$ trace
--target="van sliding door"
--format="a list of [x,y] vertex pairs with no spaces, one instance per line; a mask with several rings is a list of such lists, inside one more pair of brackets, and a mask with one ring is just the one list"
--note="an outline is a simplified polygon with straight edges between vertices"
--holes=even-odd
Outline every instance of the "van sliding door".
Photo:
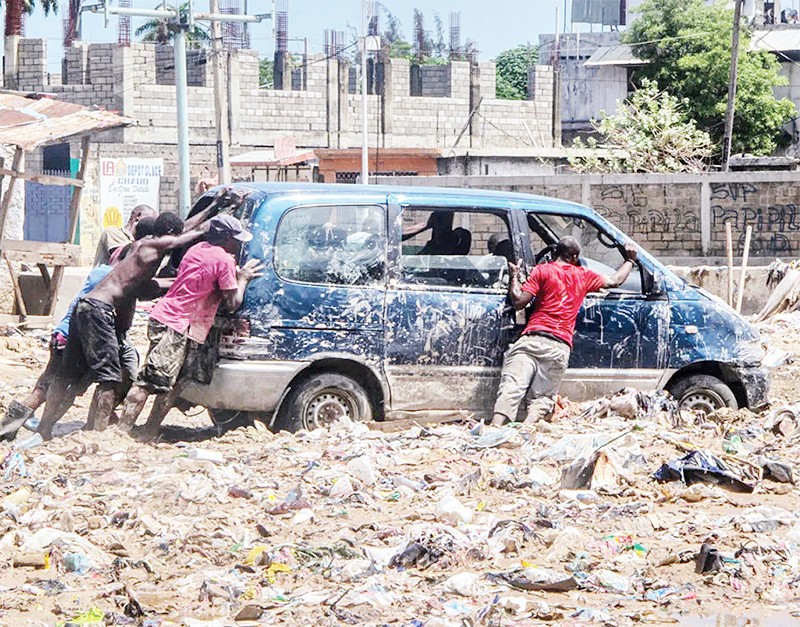
[[490,411],[495,397],[502,356],[510,338],[513,322],[506,303],[507,261],[519,253],[512,244],[507,209],[486,207],[463,207],[401,200],[389,206],[396,216],[390,223],[391,250],[397,252],[395,259],[391,259],[386,309],[386,349],[385,370],[391,393],[391,412],[395,417],[412,416],[417,411],[430,415],[483,415]]

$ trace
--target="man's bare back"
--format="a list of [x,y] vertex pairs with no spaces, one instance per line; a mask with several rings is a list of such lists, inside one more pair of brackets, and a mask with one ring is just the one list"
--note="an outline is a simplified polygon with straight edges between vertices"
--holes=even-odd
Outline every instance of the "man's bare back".
[[[113,272],[109,273],[86,297],[110,304],[118,308],[137,295],[142,286],[150,281],[158,269],[166,253],[176,247],[173,242],[179,238],[173,236],[163,236],[146,238],[133,243],[126,257],[115,265]],[[200,237],[202,233],[197,231],[194,238]]]

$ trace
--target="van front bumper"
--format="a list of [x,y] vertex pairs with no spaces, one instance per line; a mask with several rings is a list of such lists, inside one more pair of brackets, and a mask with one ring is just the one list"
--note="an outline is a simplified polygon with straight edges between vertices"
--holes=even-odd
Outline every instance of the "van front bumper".
[[728,365],[725,369],[725,378],[733,382],[739,382],[744,392],[746,403],[746,407],[752,410],[758,409],[764,406],[768,403],[768,395],[770,382],[770,378],[767,369],[760,366],[740,366]]
[[301,361],[249,361],[222,359],[215,369],[212,380],[207,386],[193,382],[189,383],[181,394],[184,399],[194,404],[216,409],[262,412],[271,412],[275,410],[283,395],[284,391],[296,374],[305,368],[309,362]]

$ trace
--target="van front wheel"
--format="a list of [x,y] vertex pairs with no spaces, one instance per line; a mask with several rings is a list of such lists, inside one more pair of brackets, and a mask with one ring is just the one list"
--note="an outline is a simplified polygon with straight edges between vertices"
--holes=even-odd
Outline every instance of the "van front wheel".
[[723,407],[729,407],[735,410],[739,408],[737,400],[731,389],[724,383],[715,377],[708,375],[691,375],[679,380],[669,387],[669,391],[678,402],[681,408],[693,410],[707,414]]
[[330,425],[345,417],[354,422],[364,422],[371,421],[373,417],[372,407],[368,394],[362,385],[350,376],[338,373],[321,373],[312,375],[301,380],[294,385],[282,404],[275,424],[276,430],[284,430],[294,432],[302,429],[309,430]]

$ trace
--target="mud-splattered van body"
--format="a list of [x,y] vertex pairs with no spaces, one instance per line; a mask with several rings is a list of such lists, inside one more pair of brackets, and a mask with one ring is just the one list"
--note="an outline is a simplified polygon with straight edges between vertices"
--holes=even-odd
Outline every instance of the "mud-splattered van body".
[[[260,259],[265,265],[263,276],[251,282],[240,310],[225,320],[220,341],[220,360],[209,386],[192,385],[184,392],[187,399],[214,408],[218,416],[227,412],[251,412],[282,428],[312,427],[348,414],[353,419],[387,420],[419,416],[488,415],[494,400],[503,353],[525,322],[506,302],[507,259],[522,259],[526,268],[547,261],[558,238],[569,233],[583,242],[583,264],[608,274],[621,263],[620,248],[629,238],[591,209],[574,203],[529,195],[454,189],[272,183],[238,185],[251,193],[240,215],[255,235],[242,257]],[[760,365],[762,351],[757,333],[727,305],[676,277],[644,250],[640,252],[638,267],[622,288],[589,295],[578,318],[570,364],[560,394],[579,401],[629,386],[644,389],[667,388],[688,403],[704,409],[722,405],[755,407],[765,402],[769,379]]]

